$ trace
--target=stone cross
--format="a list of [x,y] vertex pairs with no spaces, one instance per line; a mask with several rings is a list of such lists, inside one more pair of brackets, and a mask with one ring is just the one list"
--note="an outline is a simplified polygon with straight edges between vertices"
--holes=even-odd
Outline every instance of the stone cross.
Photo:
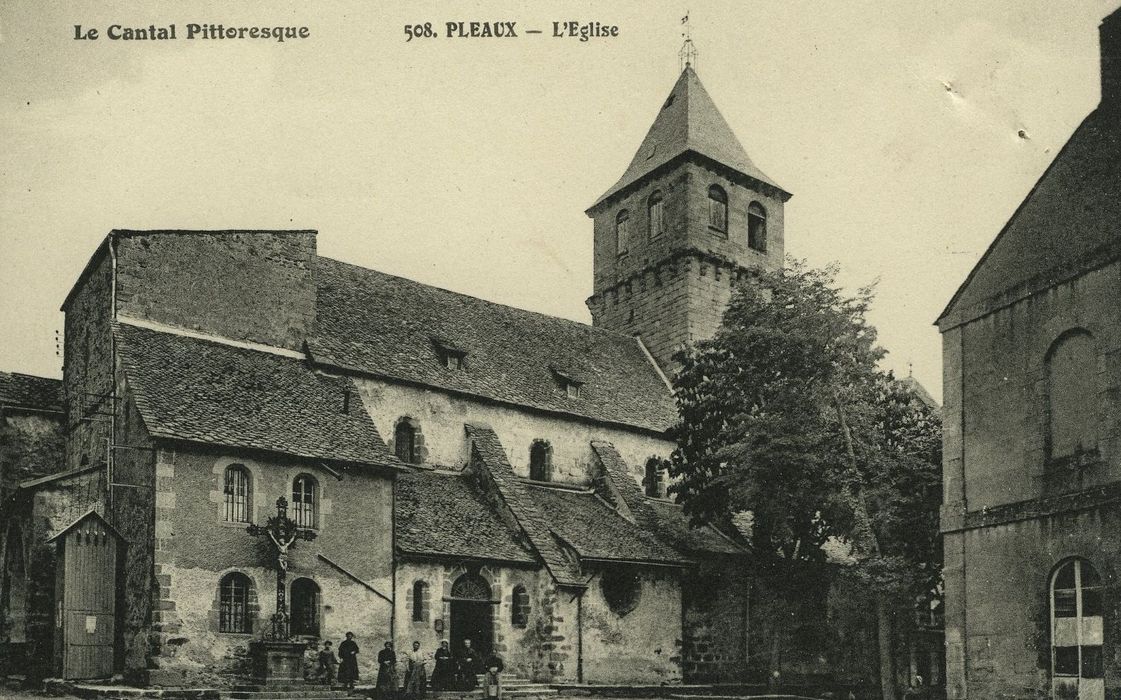
[[272,618],[272,639],[287,639],[289,635],[289,618],[287,610],[285,581],[288,568],[288,549],[299,539],[310,541],[315,539],[316,533],[311,530],[301,530],[296,523],[287,516],[288,501],[282,496],[276,501],[277,509],[276,516],[268,518],[265,525],[250,524],[246,529],[249,534],[255,536],[266,535],[276,548],[277,556],[275,564],[277,573],[276,592],[276,610]]

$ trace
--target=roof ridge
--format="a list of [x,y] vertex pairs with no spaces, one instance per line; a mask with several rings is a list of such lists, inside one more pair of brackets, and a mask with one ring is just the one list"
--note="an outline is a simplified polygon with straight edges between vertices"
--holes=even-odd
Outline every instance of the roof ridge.
[[634,342],[638,340],[637,336],[630,335],[568,318],[516,306],[457,291],[420,281],[406,276],[395,274],[317,254],[317,258],[356,269],[365,272],[369,272],[400,280],[451,295],[469,299],[489,305],[506,309],[519,313],[559,322],[582,328],[596,333]]

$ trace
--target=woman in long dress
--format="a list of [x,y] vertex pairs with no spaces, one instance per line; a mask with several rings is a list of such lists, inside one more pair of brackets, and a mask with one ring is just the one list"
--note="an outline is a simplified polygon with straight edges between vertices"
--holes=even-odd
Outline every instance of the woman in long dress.
[[353,632],[347,632],[345,640],[339,645],[338,652],[340,659],[340,666],[338,676],[340,684],[353,689],[358,678],[358,669],[356,656],[359,654],[359,647],[355,641]]
[[379,652],[378,656],[379,668],[376,685],[378,695],[384,700],[395,700],[398,688],[397,660],[392,641],[386,641],[384,649]]
[[441,641],[440,646],[436,651],[434,656],[435,662],[434,668],[432,674],[432,689],[435,691],[442,691],[451,690],[453,685],[455,672],[453,662],[453,657],[449,645],[449,641]]
[[406,654],[407,662],[405,689],[406,697],[412,700],[418,700],[425,697],[427,690],[427,656],[420,651],[420,642],[415,640],[412,644],[412,650]]

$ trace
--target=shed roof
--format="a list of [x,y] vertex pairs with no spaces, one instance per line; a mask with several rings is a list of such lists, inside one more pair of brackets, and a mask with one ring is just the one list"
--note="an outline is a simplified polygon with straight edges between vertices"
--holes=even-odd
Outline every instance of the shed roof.
[[120,323],[114,329],[120,357],[139,412],[149,432],[156,437],[283,453],[298,457],[401,468],[400,462],[391,455],[358,397],[357,389],[349,379],[323,375],[296,358]]
[[17,373],[0,372],[0,406],[14,407],[56,412],[62,410],[62,380]]

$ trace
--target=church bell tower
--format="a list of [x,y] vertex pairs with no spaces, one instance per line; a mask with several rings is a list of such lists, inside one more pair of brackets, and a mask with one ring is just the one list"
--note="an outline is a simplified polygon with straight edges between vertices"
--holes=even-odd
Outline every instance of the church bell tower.
[[705,90],[693,68],[687,63],[623,176],[585,212],[594,221],[594,293],[587,301],[595,326],[640,337],[663,371],[671,374],[677,369],[671,355],[686,344],[711,337],[719,326],[734,284],[755,269],[779,269],[783,260],[783,205],[791,196],[756,167]]

